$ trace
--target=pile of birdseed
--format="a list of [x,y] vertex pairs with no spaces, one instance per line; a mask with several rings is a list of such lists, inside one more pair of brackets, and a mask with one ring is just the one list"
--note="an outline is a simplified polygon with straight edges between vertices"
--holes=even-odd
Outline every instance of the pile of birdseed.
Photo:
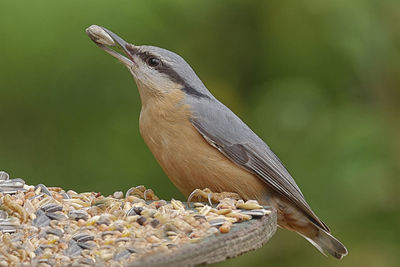
[[236,200],[227,198],[220,201],[218,205],[213,207],[204,203],[193,203],[191,209],[180,201],[173,199],[169,202],[159,199],[151,189],[147,189],[143,186],[133,187],[124,194],[119,191],[107,197],[95,192],[77,193],[71,190],[66,191],[58,187],[47,187],[42,184],[35,186],[26,185],[21,178],[11,179],[6,172],[0,172],[0,266],[42,266],[87,265],[122,266],[144,257],[150,256],[154,253],[167,252],[173,253],[183,244],[198,242],[207,237],[229,232],[233,224],[264,216],[272,212],[255,201]]

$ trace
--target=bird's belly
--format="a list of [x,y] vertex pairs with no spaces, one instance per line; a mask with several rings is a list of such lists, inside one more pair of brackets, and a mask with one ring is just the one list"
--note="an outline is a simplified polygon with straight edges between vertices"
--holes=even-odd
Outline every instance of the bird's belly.
[[145,118],[152,115],[149,111],[143,113],[143,109],[140,121],[140,130],[143,138],[156,159],[168,177],[183,194],[187,196],[194,190],[208,188],[215,192],[235,192],[245,199],[256,199],[264,203],[268,190],[266,184],[251,173],[243,169],[224,156],[223,154],[213,147],[201,136],[188,119],[183,118],[175,120],[158,119],[157,117]]

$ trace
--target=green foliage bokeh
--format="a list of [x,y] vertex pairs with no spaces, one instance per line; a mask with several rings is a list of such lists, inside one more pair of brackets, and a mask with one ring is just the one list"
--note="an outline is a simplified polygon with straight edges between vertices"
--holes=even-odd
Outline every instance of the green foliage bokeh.
[[104,195],[142,183],[164,198],[183,198],[166,177],[141,139],[138,129],[140,102],[135,83],[126,69],[92,43],[83,30],[92,24],[104,25],[132,43],[155,45],[177,52],[189,62],[212,93],[235,112],[268,143],[289,169],[314,210],[330,226],[334,234],[349,248],[349,255],[341,262],[323,257],[301,237],[282,230],[263,248],[235,259],[218,264],[218,266],[353,266],[400,266],[399,216],[400,104],[400,4],[397,0],[369,1],[323,1],[311,0],[289,1],[101,1],[89,0],[41,1],[0,1],[0,169],[7,171],[14,177],[23,177],[29,185],[41,183],[81,191],[101,191]]

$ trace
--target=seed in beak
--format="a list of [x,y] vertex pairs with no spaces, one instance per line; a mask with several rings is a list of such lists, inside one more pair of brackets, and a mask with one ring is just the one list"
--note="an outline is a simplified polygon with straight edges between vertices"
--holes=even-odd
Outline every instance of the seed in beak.
[[105,31],[100,27],[96,25],[92,25],[86,29],[86,32],[88,35],[95,43],[100,44],[111,46],[115,46],[116,45],[114,41],[106,31]]

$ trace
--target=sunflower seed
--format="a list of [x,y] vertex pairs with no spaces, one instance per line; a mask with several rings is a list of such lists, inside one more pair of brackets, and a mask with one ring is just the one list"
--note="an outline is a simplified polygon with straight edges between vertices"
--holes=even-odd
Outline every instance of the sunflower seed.
[[60,193],[64,199],[71,199],[70,195],[64,191],[61,191]]
[[46,212],[46,216],[52,220],[54,220],[63,221],[68,219],[64,214],[60,213],[50,212]]
[[10,186],[19,187],[24,187],[22,186],[26,183],[25,182],[23,179],[19,178],[15,178],[11,179],[7,179],[2,181],[2,184]]
[[123,250],[114,254],[113,259],[117,261],[121,260],[122,259],[126,258],[130,256],[131,252],[126,249]]
[[101,233],[101,235],[103,238],[108,235],[113,235],[119,233],[116,231],[105,231]]
[[21,178],[9,179],[5,176],[7,175],[2,174],[3,177],[8,179],[0,179],[0,192],[4,193],[5,194],[14,194],[18,192],[18,191],[25,192],[26,192],[26,189],[24,188],[25,182]]
[[47,195],[51,197],[52,195],[46,186],[42,184],[37,184],[39,185],[35,186],[35,190],[37,190],[39,188],[42,190],[40,191]]
[[87,212],[83,210],[72,210],[68,212],[68,216],[70,219],[77,220],[77,221],[81,219],[86,220],[84,221],[88,220],[89,216]]
[[156,219],[153,219],[150,223],[150,225],[154,228],[156,228],[160,223],[160,221]]
[[0,219],[0,232],[7,233],[11,233],[16,232],[16,230],[20,228],[20,223],[13,218],[9,218],[11,219]]
[[146,217],[142,216],[138,218],[137,221],[138,224],[143,225],[146,221],[147,220]]
[[42,214],[38,216],[32,221],[32,225],[36,226],[37,227],[44,227],[49,225],[51,220],[48,216],[45,215],[47,214],[42,213],[44,214]]
[[210,225],[215,227],[223,225],[226,221],[226,220],[222,218],[218,218],[216,219],[210,220],[209,223]]
[[255,209],[253,210],[240,210],[240,213],[250,215],[257,218],[262,217],[272,212],[269,210],[259,209]]
[[63,231],[59,229],[50,228],[46,230],[46,234],[51,234],[56,236],[61,237],[65,234],[64,233]]
[[7,212],[3,211],[5,210],[0,210],[0,220],[3,220],[8,218],[8,216]]
[[47,263],[45,264],[49,263],[49,259],[45,258],[40,258],[42,259],[38,259],[38,263],[42,264],[45,263]]
[[91,249],[95,247],[95,245],[91,243],[87,242],[82,242],[78,241],[77,244],[79,246],[83,249]]
[[115,240],[115,243],[122,242],[128,242],[132,239],[131,238],[123,237],[121,238],[119,238]]
[[37,256],[41,256],[39,255],[43,254],[43,250],[39,247],[38,248],[34,250],[34,252],[36,255]]
[[127,218],[129,216],[137,215],[136,214],[136,213],[134,209],[134,207],[130,208],[126,213]]
[[78,242],[83,242],[90,241],[94,240],[94,236],[86,234],[87,233],[79,233],[81,234],[77,234],[71,238],[74,238],[72,239]]
[[86,29],[86,31],[88,35],[95,43],[104,45],[115,46],[115,42],[114,41],[107,32],[103,30],[104,29],[99,26],[95,25],[91,25],[90,27]]
[[59,205],[51,203],[47,204],[46,204],[40,207],[40,209],[46,212],[50,212],[50,213],[58,211],[62,211],[63,207]]
[[82,258],[80,259],[79,259],[78,263],[80,264],[87,265],[91,265],[91,266],[95,265],[95,263],[93,259],[87,258]]
[[43,250],[47,249],[51,249],[54,248],[54,245],[44,244],[40,245],[39,248],[41,248]]
[[144,210],[143,209],[142,207],[134,206],[129,210],[128,209],[127,216],[140,215],[142,214],[140,213]]
[[122,199],[123,197],[124,196],[122,191],[116,191],[118,192],[114,192],[113,197],[117,199]]
[[0,180],[8,180],[9,178],[9,174],[8,173],[4,171],[0,171]]
[[71,240],[70,240],[68,244],[68,248],[65,249],[64,252],[65,255],[71,257],[77,256],[77,255],[81,254],[82,250],[83,250],[75,241]]
[[105,215],[101,215],[97,221],[96,220],[96,224],[103,224],[110,225],[111,221],[112,220],[108,217],[110,216]]
[[43,193],[41,193],[39,194],[29,198],[29,200],[33,200],[34,199],[43,197],[45,194]]

